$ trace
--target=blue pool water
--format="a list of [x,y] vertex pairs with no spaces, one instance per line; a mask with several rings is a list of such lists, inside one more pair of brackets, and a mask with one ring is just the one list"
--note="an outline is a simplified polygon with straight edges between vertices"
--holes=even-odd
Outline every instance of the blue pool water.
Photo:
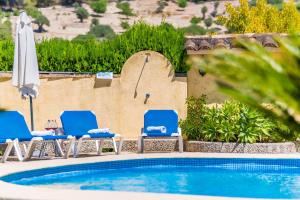
[[45,186],[53,188],[65,188],[85,190],[103,190],[162,193],[202,195],[234,197],[265,198],[280,198],[291,199],[300,198],[300,160],[296,159],[232,159],[200,158],[163,158],[161,159],[145,159],[103,162],[88,164],[84,164],[42,169],[23,172],[13,174],[2,177],[0,179],[4,181],[22,185],[41,186]]

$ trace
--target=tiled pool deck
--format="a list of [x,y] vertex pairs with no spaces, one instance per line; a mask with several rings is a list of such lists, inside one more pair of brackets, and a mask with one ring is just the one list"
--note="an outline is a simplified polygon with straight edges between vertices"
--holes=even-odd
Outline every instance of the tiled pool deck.
[[[90,191],[72,190],[54,189],[38,187],[23,186],[11,184],[0,181],[0,199],[15,199],[38,200],[56,200],[60,199],[64,200],[68,199],[77,200],[83,200],[87,199],[91,200],[95,199],[120,200],[171,200],[179,199],[180,200],[213,199],[241,199],[239,198],[231,198],[202,196],[180,195],[145,193],[126,192],[106,191]],[[295,158],[300,159],[300,154],[245,154],[221,153],[223,154],[215,153],[167,153],[145,154],[124,153],[120,155],[113,155],[93,156],[77,158],[63,159],[42,160],[26,162],[11,162],[0,164],[0,176],[6,175],[11,173],[35,169],[75,164],[99,162],[117,160],[152,158],[178,158],[182,157],[186,158],[190,157],[207,158],[279,158],[288,159]]]

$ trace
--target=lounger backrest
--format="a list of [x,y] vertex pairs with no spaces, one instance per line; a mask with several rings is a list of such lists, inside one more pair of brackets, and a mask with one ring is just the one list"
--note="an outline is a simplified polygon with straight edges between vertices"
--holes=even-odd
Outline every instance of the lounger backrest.
[[0,138],[3,139],[30,139],[33,137],[32,136],[29,130],[23,115],[17,111],[0,111]]
[[164,126],[166,129],[166,133],[162,135],[170,136],[173,133],[177,133],[178,131],[178,115],[176,111],[172,110],[149,110],[145,112],[144,117],[144,133],[155,135],[154,133],[147,130],[147,127]]
[[95,117],[94,113],[88,110],[75,110],[73,111],[64,111],[61,115],[60,117],[63,128],[65,134],[75,136],[81,136],[87,134],[89,130],[93,129],[97,129],[98,127],[96,116]]

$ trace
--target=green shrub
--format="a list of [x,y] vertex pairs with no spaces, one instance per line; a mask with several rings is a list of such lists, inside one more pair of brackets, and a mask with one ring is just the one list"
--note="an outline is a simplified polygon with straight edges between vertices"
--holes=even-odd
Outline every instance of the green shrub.
[[91,41],[95,41],[97,39],[94,35],[88,34],[84,35],[79,35],[72,40],[74,42],[82,42]]
[[14,48],[14,44],[12,40],[11,39],[7,39],[5,40],[0,40],[0,66],[1,71],[11,71],[12,69],[13,64]]
[[182,8],[185,8],[187,5],[187,0],[177,0],[178,6]]
[[106,12],[107,4],[107,0],[98,0],[91,3],[91,8],[97,13],[104,13]]
[[213,21],[211,17],[210,17],[204,20],[204,22],[205,25],[208,29],[213,23]]
[[80,7],[81,7],[79,3],[77,2],[75,2],[75,4],[74,2],[72,6],[76,9]]
[[17,9],[13,11],[13,16],[19,16],[20,12],[19,14],[19,9],[18,11]]
[[216,13],[219,6],[219,2],[217,0],[214,4],[214,10]]
[[215,11],[213,11],[210,13],[212,17],[216,17],[217,15],[217,11],[213,10]]
[[92,21],[92,23],[90,24],[95,25],[99,25],[99,20],[97,18],[93,18]]
[[12,26],[11,22],[7,20],[8,21],[6,21],[2,23],[0,21],[0,40],[2,40],[11,39],[12,37],[12,32],[11,28]]
[[88,12],[85,8],[81,7],[78,7],[75,12],[76,12],[77,17],[79,18],[81,23],[83,22],[83,20],[88,18],[89,17],[89,13]]
[[128,22],[126,21],[122,21],[121,23],[121,27],[126,30],[130,28],[130,26]]
[[111,39],[115,37],[116,35],[113,29],[108,25],[95,25],[91,27],[89,32],[88,33],[88,34],[93,35],[97,38],[104,38]]
[[167,0],[160,0],[157,2],[158,6],[158,7],[155,12],[157,13],[161,13],[165,7],[166,6],[169,4],[165,1]]
[[[133,26],[127,31],[111,40],[99,41],[91,39],[87,41],[79,40],[72,41],[57,39],[47,40],[36,44],[39,67],[41,71],[56,71],[79,72],[85,72],[112,71],[115,73],[120,73],[123,65],[127,59],[135,53],[144,50],[150,50],[158,52],[164,55],[171,63],[174,68],[177,72],[182,72],[187,70],[185,63],[186,52],[183,50],[185,41],[183,32],[168,24],[164,23],[159,26],[152,26],[141,22]],[[0,71],[7,71],[12,70],[13,62],[13,42],[9,40],[0,41]],[[87,38],[92,38],[89,36],[84,36]]]
[[207,30],[201,26],[195,25],[191,24],[193,25],[191,25],[187,27],[181,28],[181,29],[185,34],[190,35],[205,35],[207,32]]
[[221,106],[208,107],[204,96],[200,98],[189,97],[187,101],[187,118],[180,121],[180,126],[182,129],[183,133],[187,139],[192,140],[208,141],[227,142],[253,143],[258,142],[279,142],[296,139],[295,134],[293,133],[286,127],[277,123],[263,114],[256,110],[238,102],[232,101],[227,101]]
[[131,8],[129,3],[127,2],[118,2],[117,4],[117,8],[118,8],[120,9],[122,14],[128,16],[134,16],[134,14],[132,8]]
[[197,17],[193,16],[195,17],[192,17],[191,21],[190,19],[190,23],[193,25],[196,25],[201,22],[201,18]]

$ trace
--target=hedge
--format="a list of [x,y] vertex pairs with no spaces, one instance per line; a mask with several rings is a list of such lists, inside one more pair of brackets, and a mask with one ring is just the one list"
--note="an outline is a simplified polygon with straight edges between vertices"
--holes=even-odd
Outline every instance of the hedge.
[[[141,22],[131,27],[128,31],[120,35],[113,39],[101,41],[96,40],[76,41],[71,41],[60,39],[54,39],[42,41],[36,45],[40,71],[47,71],[82,72],[88,72],[111,71],[115,73],[120,73],[123,65],[127,59],[135,53],[144,50],[150,50],[158,52],[164,55],[170,61],[177,72],[183,72],[187,70],[184,60],[186,56],[186,52],[184,50],[184,33],[181,31],[168,24],[164,23],[158,26],[152,26]],[[13,50],[14,46],[13,41],[9,40],[0,41],[0,71],[8,71],[12,70],[13,62]]]

